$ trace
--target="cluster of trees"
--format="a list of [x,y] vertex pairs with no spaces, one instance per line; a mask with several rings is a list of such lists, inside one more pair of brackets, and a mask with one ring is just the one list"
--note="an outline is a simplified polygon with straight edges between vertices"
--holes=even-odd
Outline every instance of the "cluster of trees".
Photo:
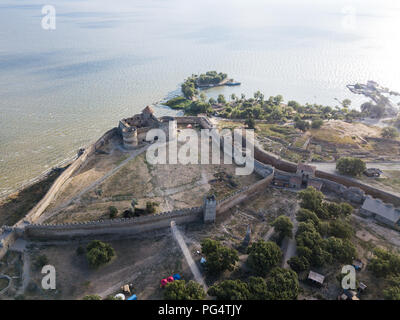
[[336,161],[336,168],[339,172],[340,174],[354,176],[358,176],[362,174],[366,169],[366,165],[364,161],[360,159],[352,157],[342,157]]
[[278,267],[272,269],[267,278],[265,279],[261,277],[250,277],[247,282],[243,281],[239,279],[235,280],[225,280],[209,288],[208,292],[210,296],[215,296],[219,300],[292,300],[297,298],[299,291],[298,277],[296,273],[290,270],[289,270]]
[[398,137],[399,135],[399,133],[397,129],[393,127],[386,127],[382,129],[381,136],[386,139],[393,139]]
[[164,299],[169,300],[202,300],[207,296],[202,286],[198,283],[194,281],[189,281],[187,284],[185,280],[176,280],[167,284],[164,290]]
[[196,76],[193,75],[187,79],[182,83],[181,88],[183,95],[186,99],[192,100],[198,93],[198,92],[196,88]]
[[384,103],[375,104],[371,102],[366,102],[362,104],[360,108],[362,113],[366,116],[373,118],[380,118],[384,116],[386,110],[385,105]]
[[317,129],[321,127],[324,119],[336,119],[350,121],[361,117],[361,113],[355,110],[348,110],[351,101],[342,101],[342,107],[332,107],[315,104],[308,104],[302,105],[295,101],[289,101],[287,105],[283,104],[283,98],[281,95],[273,96],[266,100],[261,92],[257,91],[253,97],[247,99],[243,93],[240,98],[233,94],[231,96],[231,101],[226,104],[226,108],[218,114],[224,118],[247,119],[250,114],[256,119],[266,120],[272,123],[283,123],[289,120],[294,120],[296,127],[304,131],[310,129],[310,124],[307,120],[311,120],[311,127]]
[[386,279],[387,285],[383,292],[384,294],[384,298],[388,300],[400,300],[400,255],[381,248],[375,248],[374,253],[374,257],[368,265],[368,269],[377,277]]
[[97,268],[109,262],[115,256],[115,252],[113,248],[109,244],[102,242],[98,240],[93,240],[87,245],[86,250],[86,256],[89,266],[93,268]]
[[[257,277],[250,277],[247,282],[240,280],[226,280],[212,286],[208,289],[208,294],[224,300],[270,299],[294,299],[297,297],[299,288],[297,274],[291,270],[287,270],[279,268],[282,258],[282,252],[276,243],[268,241],[259,240],[251,245],[248,249],[248,257],[247,264],[252,271]],[[205,266],[208,273],[213,275],[217,275],[226,270],[233,271],[238,259],[238,254],[236,250],[222,245],[219,241],[208,239],[202,240],[202,251],[206,259]],[[288,232],[285,226],[281,232]],[[184,287],[180,283],[178,287]],[[183,289],[178,292],[184,292]]]
[[197,78],[197,84],[201,85],[216,84],[220,83],[221,82],[227,78],[227,74],[225,73],[218,73],[215,71],[209,71],[204,74],[200,74]]
[[346,218],[354,210],[348,203],[336,203],[323,201],[323,194],[312,187],[307,188],[298,193],[301,200],[301,208],[297,214],[297,218],[299,224],[296,236],[298,256],[291,258],[288,262],[292,269],[298,272],[307,270],[312,266],[318,267],[335,262],[346,263],[351,263],[356,254],[356,249],[349,239],[354,232]]

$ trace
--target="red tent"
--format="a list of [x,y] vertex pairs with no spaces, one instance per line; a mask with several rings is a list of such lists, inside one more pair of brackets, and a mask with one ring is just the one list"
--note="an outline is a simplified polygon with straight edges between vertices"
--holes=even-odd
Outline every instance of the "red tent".
[[170,275],[167,279],[168,282],[173,282],[174,280],[175,279],[171,276]]

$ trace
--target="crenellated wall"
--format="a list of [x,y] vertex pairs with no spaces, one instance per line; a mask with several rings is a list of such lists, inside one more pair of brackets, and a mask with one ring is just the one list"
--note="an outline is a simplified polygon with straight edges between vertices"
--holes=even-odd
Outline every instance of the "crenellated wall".
[[192,208],[171,211],[149,216],[145,216],[133,218],[104,220],[79,223],[57,224],[33,224],[25,227],[25,237],[29,239],[56,239],[89,238],[104,235],[133,235],[145,232],[169,227],[172,219],[178,224],[182,224],[202,221],[203,215],[203,207],[196,207]]

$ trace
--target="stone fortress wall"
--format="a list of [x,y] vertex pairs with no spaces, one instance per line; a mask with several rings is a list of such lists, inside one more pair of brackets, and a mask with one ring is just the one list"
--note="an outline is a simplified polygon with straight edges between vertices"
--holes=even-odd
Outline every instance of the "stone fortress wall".
[[[25,218],[13,227],[3,227],[0,236],[0,258],[4,255],[8,248],[19,235],[32,239],[66,239],[114,234],[131,235],[169,227],[172,220],[179,224],[183,224],[202,221],[207,222],[213,222],[217,214],[224,212],[268,187],[274,177],[275,171],[281,174],[294,175],[297,169],[297,164],[279,158],[259,148],[254,145],[254,169],[263,179],[250,186],[245,187],[229,197],[218,201],[205,200],[204,206],[162,213],[156,215],[127,219],[118,219],[80,223],[54,225],[34,224],[35,221],[47,207],[60,187],[73,173],[85,163],[86,159],[115,134],[121,134],[125,145],[124,135],[120,128],[113,128],[107,132],[95,143],[84,151],[58,178],[45,196],[28,214]],[[366,193],[396,205],[400,203],[400,197],[366,185],[352,179],[316,170],[315,179],[322,182],[322,191],[333,192],[353,202],[362,203]],[[210,129],[215,128],[207,117],[174,117],[175,124],[198,124],[201,128]],[[221,148],[226,151],[223,147],[224,140],[219,134],[214,132],[211,137],[216,142],[220,143]],[[166,117],[162,122],[166,128],[172,117]],[[251,146],[244,136],[242,143]],[[233,157],[232,149],[228,155]]]

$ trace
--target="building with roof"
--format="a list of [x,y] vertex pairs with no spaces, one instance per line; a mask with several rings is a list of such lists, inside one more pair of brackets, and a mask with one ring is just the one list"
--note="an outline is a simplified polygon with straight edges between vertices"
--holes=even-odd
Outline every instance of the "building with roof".
[[147,133],[152,129],[160,129],[164,132],[166,140],[167,141],[175,139],[177,128],[177,123],[174,117],[166,116],[158,118],[154,115],[154,110],[150,106],[146,106],[146,108],[142,110],[142,114],[137,114],[132,117],[123,119],[119,121],[118,130],[123,140],[123,146],[127,149],[134,149],[137,147],[142,145],[147,142],[151,142],[161,137],[156,136],[147,139]]
[[325,276],[322,275],[316,272],[310,270],[308,277],[308,281],[309,279],[311,282],[320,286],[322,286],[323,282],[324,282]]
[[396,228],[400,228],[400,209],[396,208],[391,204],[384,203],[379,199],[372,198],[372,197],[367,195],[362,206],[359,213],[367,217],[372,217],[378,221],[386,225]]

